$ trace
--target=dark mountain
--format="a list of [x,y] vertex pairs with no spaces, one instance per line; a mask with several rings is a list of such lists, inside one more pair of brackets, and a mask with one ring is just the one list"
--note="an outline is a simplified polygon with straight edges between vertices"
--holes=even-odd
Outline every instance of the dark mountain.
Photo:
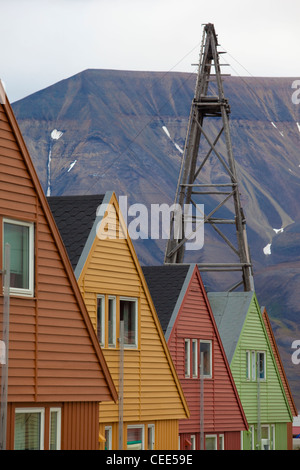
[[[87,70],[32,95],[13,104],[13,108],[45,192],[49,195],[86,194],[101,194],[107,190],[114,190],[118,196],[127,195],[128,206],[137,203],[145,204],[150,211],[151,204],[171,204],[174,198],[196,79],[196,74],[116,71],[106,70]],[[292,341],[300,339],[300,245],[300,106],[293,103],[292,99],[294,78],[252,78],[224,77],[224,88],[231,107],[231,135],[239,179],[243,207],[246,215],[248,237],[254,268],[255,288],[260,304],[266,306],[296,401],[300,408],[300,394],[297,386],[300,375],[300,366],[292,363]],[[164,258],[165,240],[133,240],[142,265],[161,264]],[[216,236],[205,233],[204,249],[199,253],[190,251],[187,261],[196,262],[199,258],[218,261],[227,259],[227,254]],[[229,281],[225,274],[218,277],[202,273],[207,289],[225,289]],[[213,158],[205,177],[208,181],[218,174],[217,163]]]

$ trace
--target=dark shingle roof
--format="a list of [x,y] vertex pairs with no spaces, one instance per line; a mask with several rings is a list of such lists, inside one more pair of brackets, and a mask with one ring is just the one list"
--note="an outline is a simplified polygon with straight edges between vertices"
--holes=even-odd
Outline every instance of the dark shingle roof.
[[104,196],[102,195],[83,195],[81,196],[60,196],[48,197],[47,200],[50,207],[59,231],[70,259],[73,269],[75,269],[96,218],[96,213],[98,206],[102,203]]
[[164,265],[160,266],[142,267],[143,273],[147,283],[152,299],[162,327],[164,334],[166,334],[173,313],[177,302],[179,298],[190,268],[190,265]]
[[230,365],[247,315],[253,296],[253,292],[211,292],[207,294],[216,323],[225,351],[229,363]]

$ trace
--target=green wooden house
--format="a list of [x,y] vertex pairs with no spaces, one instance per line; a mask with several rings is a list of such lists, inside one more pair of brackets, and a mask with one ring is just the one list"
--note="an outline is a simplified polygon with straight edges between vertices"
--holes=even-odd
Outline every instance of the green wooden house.
[[249,431],[243,431],[242,450],[289,450],[292,437],[290,432],[293,416],[283,384],[267,331],[255,293],[251,292],[223,292],[221,293],[207,293],[210,303],[242,404],[249,426]]

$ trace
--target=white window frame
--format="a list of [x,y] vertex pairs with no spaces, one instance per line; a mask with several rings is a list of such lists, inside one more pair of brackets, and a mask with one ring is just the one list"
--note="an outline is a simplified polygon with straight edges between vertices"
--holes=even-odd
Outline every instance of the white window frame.
[[271,433],[272,437],[271,444],[273,445],[270,445],[271,449],[274,450],[276,449],[275,434],[275,425],[273,424],[271,424]]
[[[4,218],[3,221],[2,233],[3,235],[3,242],[4,240],[4,228],[5,224],[12,224],[27,227],[29,228],[29,258],[28,263],[29,261],[28,269],[29,283],[29,287],[26,289],[22,288],[10,287],[10,293],[14,295],[20,296],[24,296],[33,297],[34,293],[34,222],[28,222],[19,220]],[[3,245],[3,254],[5,247]]]
[[191,450],[196,450],[196,437],[195,435],[191,435],[190,437],[191,443]]
[[107,451],[108,450],[112,450],[112,426],[105,426],[105,434],[107,430],[108,432],[108,441],[106,441],[105,446]]
[[[108,327],[107,330],[108,338],[107,336],[108,347],[111,348],[115,348],[116,346],[116,296],[113,296],[109,295],[108,298],[108,306],[107,319],[107,323]],[[111,300],[113,304],[113,323],[112,336],[113,342],[111,343],[109,343],[109,304]]]
[[[15,415],[23,413],[23,414],[28,413],[39,413],[41,418],[40,435],[40,449],[38,450],[44,450],[44,438],[45,418],[45,408],[37,407],[31,407],[29,408],[16,408],[15,411]],[[14,442],[15,440],[15,435],[14,437]]]
[[246,380],[249,381],[250,381],[251,377],[251,354],[249,350],[246,350]]
[[138,299],[133,297],[128,297],[120,296],[119,301],[119,306],[120,322],[121,320],[121,301],[128,301],[134,303],[135,309],[135,327],[136,325],[135,332],[134,343],[132,344],[128,344],[124,343],[124,348],[132,349],[136,349],[138,346]]
[[[257,359],[257,379],[259,379],[261,381],[265,381],[266,379],[266,353],[267,352],[259,350],[261,351],[257,351],[256,357]],[[264,371],[264,375],[261,379],[260,376],[260,372],[259,363],[260,365],[259,359],[259,355],[263,355]]]
[[251,355],[251,362],[252,360],[251,369],[251,380],[254,381],[256,380],[256,373],[257,369],[256,364],[256,351],[254,350],[252,350]]
[[61,408],[55,407],[50,407],[49,424],[49,450],[50,448],[50,443],[51,423],[51,414],[52,412],[56,412],[57,414],[57,432],[56,445],[56,449],[54,450],[60,450],[61,448]]
[[196,339],[192,339],[192,376],[193,378],[197,378],[198,376],[198,340]]
[[[261,433],[262,435],[262,430],[263,428],[267,429],[267,438],[262,438],[261,436],[261,450],[270,450],[271,446],[270,439],[270,426],[268,425],[261,425]],[[263,447],[265,443],[266,444],[268,445],[268,449],[264,449]]]
[[[97,295],[97,337],[99,342],[102,347],[104,347],[105,343],[105,296],[103,295]],[[98,301],[102,302],[101,303],[101,306],[102,316],[100,324],[100,336],[99,338],[98,329],[99,320],[98,313]]]
[[185,378],[190,378],[190,365],[191,367],[190,360],[190,339],[186,339],[184,340],[185,354],[185,361],[184,365],[185,369]]
[[217,444],[217,435],[215,434],[209,434],[205,435],[205,450],[206,448],[206,439],[209,438],[214,438],[215,445],[215,449],[211,449],[213,450],[217,450],[218,449]]
[[[142,429],[142,439],[141,450],[144,450],[145,448],[145,429],[143,423],[142,425],[138,425],[138,424],[136,425],[127,425],[127,430],[130,429]],[[128,444],[128,432],[127,434],[126,443],[126,448]]]
[[224,450],[224,434],[219,434],[219,450]]
[[[155,448],[155,424],[148,424],[148,439],[147,446],[148,450],[154,450]],[[149,437],[151,437],[151,441],[149,446],[149,444]]]
[[209,354],[210,368],[209,374],[207,374],[203,373],[203,378],[206,379],[212,378],[212,371],[213,367],[212,360],[212,341],[210,340],[200,340],[199,345],[200,363],[200,371],[201,369],[201,344],[209,344],[210,346]]

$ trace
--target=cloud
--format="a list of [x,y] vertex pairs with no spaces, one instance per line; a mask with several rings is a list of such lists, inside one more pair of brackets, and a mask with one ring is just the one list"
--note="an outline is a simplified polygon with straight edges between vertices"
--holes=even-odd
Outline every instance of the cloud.
[[7,20],[1,23],[1,41],[4,46],[1,50],[0,77],[6,82],[8,95],[12,101],[79,72],[87,68],[111,68],[116,69],[193,71],[191,64],[197,63],[203,23],[212,22],[215,26],[221,46],[231,54],[225,59],[233,65],[231,73],[245,75],[247,70],[253,75],[297,77],[300,73],[295,59],[300,38],[300,30],[297,23],[300,16],[300,3],[290,0],[260,1],[216,0],[204,3],[197,0],[112,0],[28,0],[2,0],[0,7],[1,16]]

